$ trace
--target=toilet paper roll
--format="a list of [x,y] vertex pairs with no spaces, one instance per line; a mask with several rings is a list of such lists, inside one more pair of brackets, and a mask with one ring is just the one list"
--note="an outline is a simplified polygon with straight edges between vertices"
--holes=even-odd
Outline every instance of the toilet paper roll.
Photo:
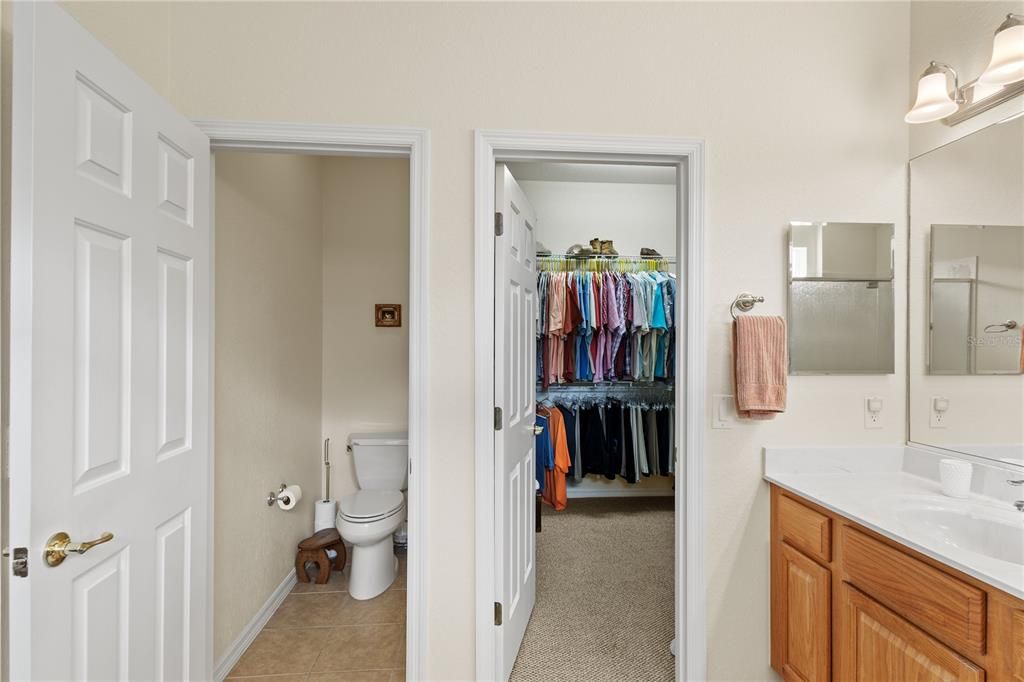
[[314,532],[318,532],[325,529],[335,528],[336,506],[335,500],[317,500],[315,507]]
[[302,493],[300,486],[296,485],[290,485],[277,495],[277,504],[280,509],[287,511],[293,509],[301,499]]

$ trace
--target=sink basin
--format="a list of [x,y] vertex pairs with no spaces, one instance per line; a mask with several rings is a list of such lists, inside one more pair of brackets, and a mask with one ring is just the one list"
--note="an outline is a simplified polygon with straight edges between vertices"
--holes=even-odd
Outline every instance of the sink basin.
[[1024,566],[1024,513],[987,505],[951,500],[947,502],[903,502],[896,507],[895,516],[906,528],[925,533],[930,539],[939,541],[947,545],[1002,561]]

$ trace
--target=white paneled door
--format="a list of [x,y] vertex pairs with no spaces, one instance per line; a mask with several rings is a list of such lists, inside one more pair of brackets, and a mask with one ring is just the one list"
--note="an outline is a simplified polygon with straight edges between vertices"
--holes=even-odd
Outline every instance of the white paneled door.
[[[26,549],[27,576],[9,575],[9,661],[12,680],[201,680],[210,676],[209,628],[210,400],[210,141],[53,3],[16,3],[14,24],[11,264],[10,547]],[[64,551],[45,551],[57,533],[66,533]]]
[[495,404],[502,413],[496,419],[495,446],[496,457],[495,522],[497,582],[500,586],[495,608],[501,612],[496,649],[504,680],[508,680],[536,600],[535,513],[535,388],[537,309],[535,242],[536,214],[505,164],[498,164],[496,170],[495,209],[500,216],[501,233],[495,236]]

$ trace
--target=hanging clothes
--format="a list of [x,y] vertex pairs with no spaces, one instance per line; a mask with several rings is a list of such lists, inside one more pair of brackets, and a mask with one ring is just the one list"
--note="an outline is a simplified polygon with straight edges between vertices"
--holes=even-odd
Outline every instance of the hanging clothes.
[[535,476],[538,490],[543,492],[545,486],[546,470],[554,466],[554,458],[553,447],[550,434],[548,417],[537,412],[536,421],[537,432],[535,436]]
[[539,406],[537,410],[538,418],[543,417],[547,419],[548,427],[547,431],[552,455],[545,463],[544,482],[542,489],[542,499],[558,511],[566,509],[567,499],[566,477],[570,466],[570,459],[566,426],[562,412],[558,409]]
[[652,381],[673,379],[676,286],[673,277],[661,272],[556,272],[540,271],[538,275],[537,356],[538,368],[537,377],[544,390],[551,385],[578,382]]

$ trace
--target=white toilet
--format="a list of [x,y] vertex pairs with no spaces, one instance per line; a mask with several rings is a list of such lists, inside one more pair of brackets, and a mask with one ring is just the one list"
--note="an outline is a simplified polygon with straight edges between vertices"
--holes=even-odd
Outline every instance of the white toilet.
[[349,593],[354,599],[370,599],[384,592],[394,580],[397,572],[398,560],[394,553],[392,535],[406,519],[405,489],[407,485],[408,463],[408,445],[407,434],[368,433],[350,435],[350,442],[359,492],[340,498],[336,526],[343,539],[352,545]]

